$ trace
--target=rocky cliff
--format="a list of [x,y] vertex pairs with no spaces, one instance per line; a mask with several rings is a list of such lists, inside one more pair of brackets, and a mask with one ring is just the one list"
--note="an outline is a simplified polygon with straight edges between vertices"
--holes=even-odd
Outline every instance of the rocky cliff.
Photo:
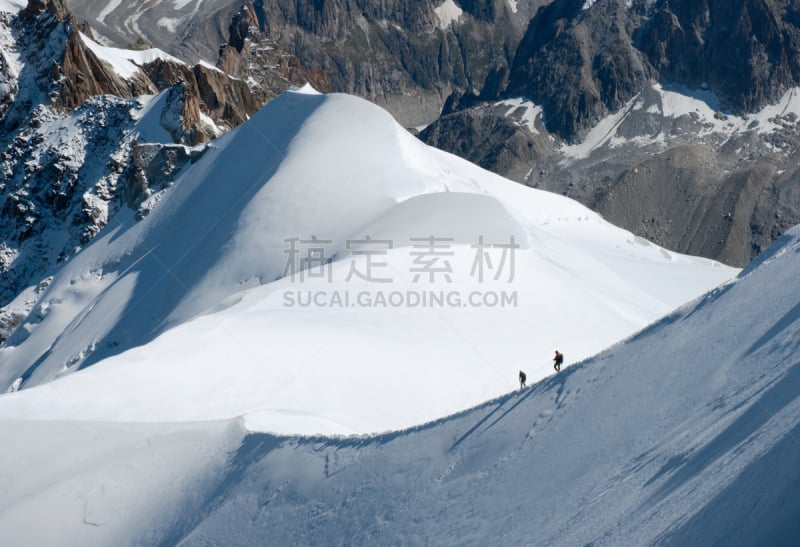
[[264,32],[280,42],[306,66],[329,74],[334,89],[360,95],[386,107],[407,127],[422,125],[436,118],[446,99],[453,93],[482,92],[488,79],[497,80],[507,74],[527,18],[539,3],[510,3],[504,0],[478,0],[462,2],[426,0],[415,2],[392,0],[377,2],[366,0],[337,0],[320,3],[307,1],[297,2],[286,0],[270,1],[256,0],[255,5]]
[[789,87],[800,84],[800,2],[777,0],[661,0],[643,25],[634,32],[635,43],[658,73],[661,80],[681,83],[691,88],[709,87],[720,99],[723,107],[738,113],[753,112],[772,102],[777,101]]
[[800,30],[798,26],[800,3],[774,0],[659,0],[655,1],[601,0],[591,3],[580,0],[556,0],[533,18],[516,53],[508,86],[496,95],[526,96],[545,107],[547,128],[566,140],[577,141],[606,114],[616,111],[651,81],[683,85],[691,89],[709,89],[720,99],[720,109],[739,114],[756,111],[777,100],[790,88],[800,84]]
[[743,116],[723,113],[713,94],[651,84],[624,104],[618,112],[605,116],[580,142],[572,144],[547,130],[545,108],[522,99],[483,102],[448,113],[420,134],[425,141],[478,162],[482,166],[529,185],[569,195],[595,209],[611,221],[673,250],[712,257],[734,265],[744,265],[788,228],[800,222],[800,166],[796,160],[800,144],[800,89],[788,91],[777,104]]
[[[146,214],[152,198],[169,185],[172,175],[203,150],[187,147],[217,135],[219,128],[202,115],[201,86],[196,83],[195,70],[165,56],[125,72],[102,56],[121,52],[102,49],[91,41],[89,28],[78,24],[60,0],[32,0],[20,14],[0,13],[0,214],[0,342],[15,325],[16,320],[34,301],[48,269],[69,257],[108,224],[119,211],[129,208],[139,215]],[[151,112],[146,128],[140,127],[145,112]],[[147,74],[164,76],[157,83]],[[236,99],[237,106],[248,104]]]
[[[232,17],[229,29],[229,40],[220,49],[217,65],[225,74],[229,74],[239,79],[252,94],[259,107],[284,91],[288,86],[309,83],[321,92],[329,92],[334,90],[329,75],[323,71],[308,69],[299,62],[297,58],[286,51],[279,42],[271,38],[261,30],[262,24],[252,0],[248,0]],[[205,78],[214,77],[207,70]]]
[[598,210],[608,219],[669,248],[744,265],[787,228],[800,221],[800,176],[795,156],[800,143],[796,86],[800,86],[799,2],[768,0],[696,1],[654,0],[555,0],[532,18],[514,58],[508,79],[491,93],[451,100],[442,117],[421,134],[424,140],[526,184],[567,194]]
[[333,0],[221,1],[210,7],[197,0],[190,0],[177,7],[170,1],[110,4],[88,0],[70,0],[71,7],[113,41],[124,44],[143,40],[179,56],[216,61],[218,43],[229,43],[217,65],[227,72],[253,76],[257,94],[266,89],[273,95],[286,88],[287,82],[258,76],[265,66],[281,67],[285,79],[304,77],[316,87],[361,95],[388,108],[405,126],[421,126],[437,117],[446,99],[453,93],[493,93],[507,78],[516,48],[533,13],[551,0],[414,0]]

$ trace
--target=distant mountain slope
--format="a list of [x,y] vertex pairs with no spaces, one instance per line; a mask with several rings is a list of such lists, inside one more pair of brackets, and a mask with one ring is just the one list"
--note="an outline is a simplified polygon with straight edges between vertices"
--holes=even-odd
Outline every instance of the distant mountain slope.
[[102,38],[120,47],[126,47],[145,42],[193,62],[203,60],[215,62],[218,52],[218,47],[228,40],[228,26],[233,15],[244,3],[240,0],[216,0],[212,3],[201,0],[167,0],[143,3],[125,2],[117,0],[67,0],[67,5],[79,18],[90,23]]
[[607,114],[618,110],[653,80],[668,84],[678,84],[693,89],[708,89],[719,97],[723,109],[738,114],[753,112],[779,100],[789,89],[800,85],[800,6],[777,0],[706,0],[698,1],[646,0],[602,0],[590,3],[579,0],[555,0],[533,18],[515,56],[507,92],[514,96],[524,95],[545,107],[547,129],[567,140],[576,141]]
[[668,248],[744,266],[788,228],[800,222],[800,174],[796,159],[800,143],[800,105],[796,99],[800,83],[800,19],[797,4],[767,0],[687,2],[680,1],[556,0],[535,14],[516,52],[510,72],[493,95],[485,91],[450,98],[441,117],[423,131],[422,138],[430,144],[459,155],[500,174],[535,187],[563,193],[600,212],[611,221]]
[[[265,84],[258,67],[276,64],[264,51],[273,48],[290,53],[328,89],[356,94],[386,107],[406,126],[422,128],[424,141],[511,179],[572,197],[619,225],[668,248],[742,266],[800,220],[799,177],[794,152],[800,145],[797,109],[772,114],[780,130],[754,130],[752,117],[781,102],[800,84],[797,53],[800,49],[798,6],[773,0],[681,2],[654,0],[566,0],[521,2],[502,0],[427,2],[338,0],[321,5],[305,2],[248,2],[233,19],[241,47],[225,47],[219,66],[253,84],[254,93],[286,87],[281,81]],[[113,18],[130,23],[125,33],[153,35],[153,42],[169,50],[206,41],[212,62],[224,31],[208,32],[209,20],[223,30],[223,15],[193,2],[152,2],[140,5],[74,0],[73,5],[89,20]],[[654,109],[659,89],[708,103],[675,116],[626,116],[633,105],[643,102]],[[715,131],[728,116],[744,120],[735,133]],[[514,102],[529,105],[535,123],[517,123],[525,109],[511,109]],[[562,149],[581,145],[588,150],[581,163]],[[616,124],[625,126],[607,139],[594,138]],[[137,33],[131,21],[151,22]],[[173,23],[184,29],[174,35],[165,28]]]
[[[228,40],[227,27],[235,13],[245,11],[253,14],[240,29],[242,38],[252,39],[252,31],[262,32],[259,49],[274,47],[294,56],[306,68],[327,74],[331,82],[331,90],[359,95],[387,108],[406,127],[423,125],[434,119],[449,94],[482,89],[487,81],[508,73],[513,54],[528,22],[537,8],[550,0],[472,0],[468,1],[438,0],[413,1],[403,0],[336,0],[323,3],[291,0],[205,3],[201,0],[180,1],[164,0],[142,4],[112,1],[70,0],[71,9],[109,39],[126,46],[139,40],[193,61],[199,58],[216,63],[220,45]],[[262,64],[258,59],[251,57],[251,64]]]

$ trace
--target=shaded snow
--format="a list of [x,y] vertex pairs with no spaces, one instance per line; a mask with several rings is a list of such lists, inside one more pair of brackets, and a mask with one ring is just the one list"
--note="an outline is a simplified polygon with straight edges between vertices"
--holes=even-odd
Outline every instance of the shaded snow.
[[169,143],[173,140],[171,135],[163,126],[161,122],[162,114],[167,105],[167,100],[169,93],[168,89],[156,95],[150,96],[141,96],[135,99],[138,107],[131,110],[131,116],[136,122],[136,130],[140,142],[161,143]]
[[[800,229],[777,243],[783,253],[741,280],[713,292],[611,350],[523,392],[503,397],[459,416],[415,430],[365,439],[282,440],[254,434],[239,449],[246,466],[232,492],[185,537],[185,545],[215,544],[235,534],[240,545],[256,545],[265,541],[345,544],[378,543],[541,545],[654,545],[793,545],[798,533],[800,458],[797,435],[800,430],[800,293],[791,289],[800,272]],[[254,501],[269,498],[268,512]]]
[[[223,475],[230,452],[239,446],[243,433],[237,424],[131,425],[79,423],[40,423],[0,421],[0,434],[6,447],[12,442],[16,449],[0,451],[0,482],[4,485],[0,494],[0,526],[3,530],[3,543],[7,545],[101,545],[150,544],[153,536],[165,537],[183,517],[183,511],[199,510],[201,501],[217,486],[213,478]],[[28,471],[20,473],[22,462]]]

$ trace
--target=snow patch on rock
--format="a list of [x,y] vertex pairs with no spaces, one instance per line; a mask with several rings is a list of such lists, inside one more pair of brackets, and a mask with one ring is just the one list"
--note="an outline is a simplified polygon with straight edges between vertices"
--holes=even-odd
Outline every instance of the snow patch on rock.
[[464,11],[452,0],[446,0],[443,4],[434,9],[434,11],[439,20],[440,28],[444,30],[448,28],[452,24],[458,22]]

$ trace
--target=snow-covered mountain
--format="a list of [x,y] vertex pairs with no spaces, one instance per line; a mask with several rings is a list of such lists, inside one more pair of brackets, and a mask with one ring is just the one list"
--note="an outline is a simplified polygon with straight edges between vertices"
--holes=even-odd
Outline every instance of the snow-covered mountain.
[[599,351],[735,274],[735,270],[711,261],[668,252],[611,225],[586,208],[566,198],[517,185],[419,142],[381,109],[361,99],[343,95],[320,95],[308,88],[283,94],[243,125],[215,141],[200,159],[186,169],[145,220],[136,223],[132,211],[119,211],[103,233],[56,273],[31,313],[0,349],[2,389],[35,388],[10,399],[18,417],[140,421],[195,421],[247,415],[253,428],[288,433],[366,433],[411,426],[456,412],[513,388],[520,368],[534,381],[550,373],[553,350],[561,349],[573,363]]
[[[800,296],[793,290],[800,265],[800,227],[789,233],[735,280],[736,270],[713,261],[671,252],[619,228],[567,197],[521,186],[417,140],[382,109],[357,97],[292,88],[256,113],[237,91],[251,87],[271,58],[287,58],[262,31],[264,2],[249,2],[234,15],[218,66],[188,65],[157,50],[133,51],[103,46],[55,0],[0,0],[0,52],[0,305],[0,340],[0,419],[0,542],[17,545],[238,544],[495,544],[789,544],[796,536],[800,380],[796,378]],[[499,97],[451,112],[456,116],[483,110],[534,140],[561,171],[588,173],[607,184],[609,163],[637,162],[677,141],[699,158],[712,143],[752,167],[765,149],[791,170],[798,111],[794,90],[756,115],[721,115],[712,92],[652,83],[573,145],[547,132],[545,109],[524,98]],[[658,182],[679,172],[641,161],[625,184],[639,189],[614,202],[634,217],[671,192],[686,203],[686,218],[675,218],[689,240],[723,242],[701,217],[690,193]],[[449,1],[418,11],[438,20],[437,40],[475,32],[470,19],[522,12],[548,2]],[[136,4],[94,2],[109,16],[166,7],[188,17],[204,11],[201,0]],[[372,9],[370,2],[343,0],[304,21],[346,25],[339,8]],[[738,200],[721,200],[722,223],[747,222]],[[240,126],[206,144],[191,146],[202,127],[215,137],[221,119]],[[760,188],[757,173],[738,187],[745,202]],[[580,12],[598,13],[623,2],[585,2]],[[553,376],[553,350],[567,354],[566,370]],[[531,388],[517,391],[519,370],[526,370]],[[701,172],[693,171],[697,186],[712,185]]]
[[[51,403],[61,399],[61,414],[22,419],[27,401],[39,388],[0,398],[0,429],[5,447],[0,453],[0,518],[5,540],[13,544],[105,545],[112,544],[391,544],[395,543],[476,544],[573,544],[792,545],[797,536],[800,406],[797,351],[800,332],[800,294],[794,289],[800,270],[800,231],[795,228],[734,281],[685,306],[621,344],[528,389],[500,397],[461,414],[415,429],[371,437],[341,438],[280,437],[247,431],[241,420],[186,424],[127,424],[78,420],[81,403],[66,390],[52,392]],[[169,379],[166,370],[152,390],[157,393]],[[175,390],[162,397],[181,396]]]
[[280,543],[426,543],[446,545],[491,543],[502,545],[623,545],[795,545],[800,511],[798,432],[800,428],[800,294],[795,289],[800,269],[800,230],[794,229],[739,279],[670,315],[625,343],[528,390],[492,401],[465,414],[420,429],[368,439],[281,439],[266,435],[247,436],[205,503],[192,500],[209,510],[170,529],[184,546],[233,541],[239,544]]
[[[72,16],[61,0],[30,0],[26,2],[7,1],[0,5],[0,210],[0,343],[36,303],[35,297],[48,282],[48,271],[89,242],[119,210],[134,210],[139,217],[147,213],[150,196],[173,182],[175,173],[203,152],[202,144],[253,115],[270,95],[269,86],[258,89],[258,99],[251,91],[251,83],[205,63],[192,66],[157,49],[131,50],[103,46],[92,38],[91,29]],[[307,74],[282,57],[287,66],[265,68],[259,74],[262,82],[305,83]],[[239,53],[234,45],[226,49],[228,64],[235,69]]]

